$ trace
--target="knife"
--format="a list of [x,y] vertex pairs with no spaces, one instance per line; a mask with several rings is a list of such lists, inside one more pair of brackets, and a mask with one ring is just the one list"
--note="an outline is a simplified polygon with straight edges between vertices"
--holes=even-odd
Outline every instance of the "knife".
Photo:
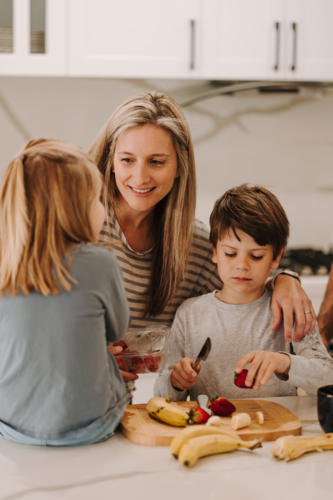
[[211,344],[211,340],[208,336],[195,361],[193,368],[195,370],[197,366],[201,361],[206,360],[211,350],[212,345]]

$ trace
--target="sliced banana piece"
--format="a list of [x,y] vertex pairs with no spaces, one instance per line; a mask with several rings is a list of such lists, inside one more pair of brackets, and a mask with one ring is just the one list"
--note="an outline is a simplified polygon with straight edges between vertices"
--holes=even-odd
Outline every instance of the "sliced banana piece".
[[264,416],[262,412],[261,411],[257,411],[259,412],[256,412],[257,423],[261,425],[264,423]]
[[251,424],[251,418],[249,414],[245,413],[241,413],[233,416],[231,420],[231,426],[233,430],[237,430],[248,426]]
[[223,422],[221,418],[217,416],[213,416],[209,418],[205,425],[208,426],[219,427],[223,425]]

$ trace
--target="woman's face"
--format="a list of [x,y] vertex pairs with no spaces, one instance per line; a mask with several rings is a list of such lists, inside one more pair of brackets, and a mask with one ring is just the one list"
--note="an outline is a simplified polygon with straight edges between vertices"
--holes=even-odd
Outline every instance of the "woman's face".
[[113,164],[113,170],[119,192],[117,202],[124,208],[135,212],[148,213],[169,193],[172,188],[175,178],[179,176],[177,156],[170,133],[163,128],[150,124],[127,129],[118,139],[116,146]]

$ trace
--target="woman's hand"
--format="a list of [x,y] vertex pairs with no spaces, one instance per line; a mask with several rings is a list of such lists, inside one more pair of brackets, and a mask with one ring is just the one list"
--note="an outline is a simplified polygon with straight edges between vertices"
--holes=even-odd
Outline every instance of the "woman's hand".
[[[139,378],[138,375],[128,372],[122,371],[124,370],[119,370],[121,374],[124,381],[133,381]],[[108,346],[109,351],[115,356],[115,355],[120,353],[123,350],[121,346]]]
[[187,358],[182,358],[179,363],[176,364],[171,374],[171,384],[176,388],[182,390],[187,390],[194,386],[197,381],[197,378],[201,368],[200,363],[197,367],[195,371],[193,368],[194,360]]
[[238,363],[235,370],[236,373],[240,373],[248,363],[251,363],[246,379],[245,384],[247,387],[251,387],[254,381],[252,389],[259,390],[261,386],[266,384],[273,373],[288,373],[291,363],[290,356],[286,354],[262,351],[256,351],[254,350],[242,357]]
[[[281,324],[283,311],[283,319],[285,340],[289,343],[292,339],[293,314],[295,314],[296,326],[293,340],[296,342],[307,334],[312,332],[316,323],[316,315],[311,302],[307,296],[298,280],[286,275],[278,275],[275,279],[275,285],[272,298],[272,303],[273,321],[272,330],[274,330]],[[304,313],[311,310],[311,313]]]

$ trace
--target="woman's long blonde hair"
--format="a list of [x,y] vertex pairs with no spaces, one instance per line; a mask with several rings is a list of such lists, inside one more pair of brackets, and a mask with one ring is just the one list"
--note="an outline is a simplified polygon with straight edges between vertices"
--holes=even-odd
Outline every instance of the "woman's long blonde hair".
[[190,247],[195,210],[196,196],[196,178],[193,145],[190,130],[184,114],[178,103],[171,97],[161,93],[152,92],[135,95],[123,103],[112,115],[89,148],[89,153],[94,159],[104,178],[103,198],[107,212],[117,206],[117,200],[118,191],[112,167],[117,141],[121,134],[130,128],[150,124],[161,127],[170,133],[176,150],[180,175],[174,182],[172,189],[166,197],[158,203],[155,209],[155,215],[154,226],[155,238],[153,259],[145,316],[156,316],[161,314],[176,292],[184,275]]
[[60,285],[68,291],[74,281],[69,272],[71,257],[67,260],[67,264],[63,262],[65,252],[71,245],[94,240],[89,217],[90,208],[99,188],[98,178],[100,174],[94,163],[83,150],[78,147],[50,139],[31,140],[11,162],[5,174],[0,191],[0,225],[1,229],[0,248],[0,295],[16,295],[20,292],[27,294],[34,290],[45,295],[60,292]]

